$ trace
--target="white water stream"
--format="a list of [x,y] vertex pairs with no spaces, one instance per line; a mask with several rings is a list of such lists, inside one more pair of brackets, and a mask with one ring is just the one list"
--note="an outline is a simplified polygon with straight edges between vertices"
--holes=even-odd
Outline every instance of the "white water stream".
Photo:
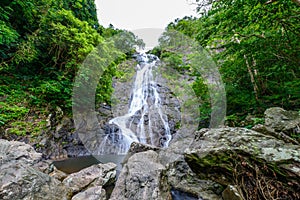
[[[118,154],[126,154],[132,142],[139,142],[145,144],[149,144],[162,147],[167,147],[171,139],[171,135],[169,126],[167,116],[163,111],[159,92],[157,88],[157,84],[154,79],[153,74],[153,70],[157,67],[157,63],[159,60],[156,56],[143,53],[137,56],[138,63],[135,79],[132,90],[130,106],[127,115],[117,117],[110,120],[109,124],[116,125],[119,129],[112,133],[106,135],[100,146],[101,152],[103,154],[109,153]],[[157,128],[157,124],[162,124],[164,132],[159,139],[153,132],[153,128]],[[160,117],[151,117],[155,115]],[[159,145],[156,143],[159,140]]]

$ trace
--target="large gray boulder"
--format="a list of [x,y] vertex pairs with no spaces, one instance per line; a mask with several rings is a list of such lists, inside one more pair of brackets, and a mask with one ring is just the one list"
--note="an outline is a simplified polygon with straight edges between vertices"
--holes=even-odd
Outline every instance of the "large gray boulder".
[[206,200],[221,200],[222,185],[221,187],[221,185],[210,180],[203,180],[199,179],[195,173],[193,172],[185,161],[177,161],[168,166],[167,170],[167,174],[168,182],[172,188],[178,191],[180,191],[193,196],[197,197],[197,199]]
[[94,165],[72,174],[68,175],[58,170],[54,167],[49,166],[50,162],[42,161],[42,154],[38,153],[29,145],[21,142],[0,140],[0,199],[15,200],[33,200],[37,199],[54,200],[67,200],[71,199],[76,200],[93,200],[106,199],[106,192],[103,187],[109,186],[115,182],[116,176],[116,164],[112,163],[100,164]]
[[[259,189],[267,187],[278,190],[276,194],[278,198],[295,199],[299,198],[299,193],[295,192],[300,188],[300,146],[285,142],[274,137],[243,128],[221,128],[219,129],[212,129],[205,132],[200,132],[194,141],[186,151],[185,155],[185,159],[190,167],[197,175],[201,179],[209,179],[217,182],[223,185],[238,185],[241,190],[253,192],[253,195],[261,195]],[[262,184],[259,188],[256,184]]]
[[35,152],[33,148],[29,145],[24,143],[13,141],[0,140],[0,199],[15,200],[47,199],[56,200],[65,199],[69,199],[70,195],[68,188],[64,186],[61,182],[51,177],[47,174],[43,173],[36,167],[42,156],[40,153]]
[[265,114],[265,126],[270,129],[286,137],[296,138],[298,145],[300,142],[300,113],[296,111],[287,111],[279,107],[274,107],[266,110],[264,114]]
[[102,186],[93,186],[95,187],[91,187],[84,191],[77,194],[72,197],[72,200],[106,200],[106,193]]
[[[184,159],[184,149],[188,148],[193,138],[184,138],[188,140],[179,140],[174,143],[172,143],[170,147],[165,149],[157,147],[139,143],[133,142],[131,145],[126,157],[122,163],[127,163],[129,158],[141,152],[146,152],[150,150],[158,153],[158,162],[165,166],[165,174],[169,186],[180,193],[182,193],[205,200],[220,200],[221,196],[222,189],[221,185],[209,180],[202,180],[198,179],[187,164]],[[184,198],[184,196],[179,196],[179,194],[173,195],[177,192],[171,191],[173,198]],[[122,187],[117,190],[125,190],[125,187]],[[146,159],[144,162],[148,162]],[[119,187],[118,185],[115,187]]]
[[1,176],[0,185],[0,199],[15,200],[31,200],[35,199],[58,200],[65,200],[70,198],[70,194],[68,188],[64,186],[61,182],[25,164],[21,163],[16,164],[14,163],[8,163],[0,166],[0,178]]
[[113,191],[110,199],[115,200],[141,200],[139,199],[148,200],[166,200],[171,199],[170,187],[169,187],[165,173],[165,168],[161,163],[160,165],[158,154],[152,150],[143,152],[137,153],[128,159],[128,162],[124,166],[118,179],[115,187]]
[[136,142],[132,142],[128,151],[125,157],[122,162],[123,164],[127,163],[128,159],[133,155],[140,152],[144,152],[150,150],[152,150],[156,152],[159,151],[160,148],[158,147],[146,144],[144,144]]
[[168,182],[173,189],[190,194],[199,198],[203,200],[220,200],[221,198],[222,186],[214,181],[208,180],[202,180],[198,178],[196,174],[192,171],[190,167],[187,163],[184,158],[184,154],[186,150],[191,146],[194,139],[193,134],[188,137],[178,138],[173,142],[172,142],[168,148],[159,150],[159,155],[160,161],[167,169],[167,174]]
[[29,145],[22,142],[13,141],[9,141],[1,139],[0,140],[0,165],[2,165],[9,162],[22,163],[30,165],[33,165],[39,162],[42,158],[42,154],[35,151],[33,147]]
[[[111,184],[115,181],[116,177],[116,164],[112,163],[108,163],[106,164],[101,164],[93,165],[80,171],[76,173],[71,174],[63,180],[63,182],[67,187],[71,189],[73,194],[83,191],[88,188],[91,187],[99,186],[103,186]],[[85,192],[88,193],[90,192]]]

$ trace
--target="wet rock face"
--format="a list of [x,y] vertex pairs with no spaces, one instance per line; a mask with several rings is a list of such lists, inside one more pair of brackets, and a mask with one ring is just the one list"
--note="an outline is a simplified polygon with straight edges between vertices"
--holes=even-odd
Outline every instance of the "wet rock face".
[[[171,91],[166,86],[162,84],[166,81],[161,76],[157,76],[154,71],[157,67],[159,62],[157,57],[153,55],[137,55],[134,56],[139,64],[133,72],[135,73],[135,77],[131,77],[126,79],[115,79],[114,84],[115,93],[113,99],[115,99],[112,109],[114,116],[124,116],[129,113],[131,113],[125,123],[127,129],[136,134],[139,141],[145,143],[160,147],[167,146],[170,140],[170,136],[176,132],[181,121],[180,110],[180,105],[179,101]],[[139,101],[136,101],[137,98],[142,99],[141,106]],[[115,136],[119,136],[119,132],[116,132]],[[135,68],[131,65],[131,71]],[[134,109],[138,106],[138,110]]]
[[[112,118],[112,112],[111,107],[104,103],[100,104],[93,116],[93,120],[90,115],[83,115],[83,117],[76,118],[79,125],[75,128],[74,120],[70,118],[59,115],[57,111],[49,116],[47,130],[40,135],[37,139],[35,139],[33,144],[32,144],[37,151],[42,153],[45,159],[49,159],[56,160],[65,159],[69,157],[87,156],[92,154],[87,150],[86,145],[85,147],[86,142],[84,139],[88,140],[92,140],[98,142],[95,147],[91,147],[91,149],[95,149],[100,142],[99,136],[104,136],[106,132],[109,132],[107,125],[106,127],[108,121]],[[84,134],[91,124],[96,127],[94,132],[82,138],[81,139],[80,135],[83,131]]]
[[[167,130],[173,135],[177,130],[177,125],[180,124],[181,117],[180,112],[180,104],[177,98],[171,92],[168,88],[161,85],[157,83],[151,86],[157,88],[157,92],[158,92],[160,96],[161,111],[166,115],[163,115],[164,118],[159,114],[155,103],[155,99],[152,95],[151,87],[148,87],[150,91],[146,92],[150,95],[147,98],[148,107],[146,113],[144,114],[143,121],[139,121],[142,117],[142,112],[141,110],[137,111],[134,115],[129,118],[126,124],[128,128],[130,128],[133,132],[138,133],[140,130],[140,123],[144,127],[145,135],[152,135],[152,139],[151,137],[146,138],[148,144],[154,145],[158,147],[163,147],[163,145],[167,140],[166,136]],[[164,122],[168,123],[169,130],[166,129]],[[146,109],[143,106],[142,110]]]
[[163,200],[167,200],[171,199],[170,187],[167,183],[167,180],[165,174],[165,167],[160,164],[157,153],[151,150],[143,152],[141,152],[133,155],[124,166],[122,170],[112,194],[110,199],[117,200],[133,200],[148,199]]
[[[74,131],[75,127],[74,128],[74,123],[72,119],[65,117],[58,122],[51,126],[43,133],[36,139],[33,145],[36,150],[43,154],[44,159],[49,159],[56,160],[65,159],[68,157],[75,157],[80,156],[91,155],[84,146],[82,142],[79,137],[78,133]],[[56,119],[57,122],[60,119]]]
[[109,147],[110,149],[115,148],[112,146],[114,146],[121,142],[124,138],[123,134],[122,136],[122,131],[117,125],[113,124],[107,124],[109,123],[105,124],[105,135],[109,136],[106,138],[111,141],[111,145]]
[[[133,58],[135,58],[139,64],[144,64],[145,62],[145,61],[141,55],[140,54],[137,54],[133,55]],[[148,54],[147,57],[148,61],[146,62],[152,62],[159,59],[158,58],[158,57],[154,55],[150,54]]]

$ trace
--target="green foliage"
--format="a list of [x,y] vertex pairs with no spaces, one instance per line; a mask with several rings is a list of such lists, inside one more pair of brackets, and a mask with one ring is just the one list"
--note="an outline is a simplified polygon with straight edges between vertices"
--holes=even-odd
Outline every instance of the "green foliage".
[[207,84],[205,82],[201,76],[199,77],[197,77],[196,82],[195,80],[192,86],[192,87],[197,97],[198,97],[201,99],[199,108],[200,112],[199,123],[200,127],[208,127],[209,125],[210,118],[211,112],[211,106],[209,92]]
[[131,32],[125,30],[113,36],[112,39],[114,42],[115,47],[124,53],[128,54],[126,55],[132,55],[135,51],[136,53],[136,49],[141,48],[141,49],[145,47],[144,41],[140,39]]
[[27,95],[23,90],[23,86],[21,85],[15,85],[12,80],[7,77],[3,76],[0,76],[0,127],[9,122],[14,120],[18,120],[22,118],[29,112],[29,108],[27,107],[26,96]]
[[[299,24],[300,18],[300,8],[297,4],[289,0],[277,1],[267,3],[261,0],[257,1],[244,0],[230,1],[225,0],[217,1],[196,1],[199,5],[199,10],[201,10],[200,4],[211,4],[211,8],[208,12],[203,12],[199,19],[189,18],[178,20],[168,26],[169,31],[173,29],[195,39],[204,47],[210,50],[220,69],[221,74],[226,87],[227,96],[228,116],[238,113],[245,115],[248,113],[262,113],[267,107],[278,106],[291,110],[300,106],[300,94],[299,90],[300,76],[299,66],[300,60],[299,48],[300,38],[300,28]],[[202,83],[198,82],[200,89]]]
[[61,79],[59,80],[52,80],[54,79],[46,80],[41,80],[37,82],[32,86],[27,89],[31,92],[30,98],[30,102],[32,105],[36,105],[40,106],[49,104],[54,106],[55,105],[61,105],[62,108],[67,109],[71,108],[72,104],[71,105],[72,84],[73,83],[63,77],[58,77]]
[[95,29],[101,28],[99,26],[99,25],[97,17],[96,6],[94,2],[94,0],[75,0],[77,1],[71,0],[64,0],[60,3],[62,3],[63,8],[67,10],[71,10],[75,17],[82,21],[84,21],[88,22],[89,25]]
[[[93,50],[97,49],[98,54],[93,57],[96,71],[104,70],[96,64],[100,64],[106,67],[99,80],[97,80],[98,86],[96,92],[96,103],[105,102],[110,104],[110,97],[113,90],[112,85],[112,77],[118,73],[117,65],[126,58],[107,38],[125,32],[112,28],[105,29],[98,24],[95,5],[93,0],[75,0],[77,1],[63,0],[56,1],[48,0],[16,0],[10,1],[4,0],[0,6],[0,98],[1,102],[0,117],[0,126],[9,128],[9,132],[18,135],[23,135],[29,132],[34,133],[38,133],[45,124],[38,125],[37,122],[27,122],[28,114],[37,110],[49,110],[58,106],[63,109],[66,114],[71,114],[72,101],[71,97],[72,95],[75,77],[87,57]],[[127,51],[132,52],[133,45],[142,45],[141,41],[136,38],[132,33],[126,32],[129,36],[130,44]],[[112,60],[108,64],[107,60]]]
[[177,70],[177,71],[182,73],[183,72],[189,69],[191,67],[188,64],[183,61],[183,55],[179,53],[169,52],[163,52],[161,55],[161,57],[166,64],[173,67],[173,69]]
[[137,62],[135,60],[131,59],[130,61],[130,59],[123,62],[121,64],[117,65],[117,69],[115,77],[116,78],[121,82],[128,82],[132,80],[132,76],[133,78],[135,73],[136,72],[133,66],[136,66],[137,64]]
[[28,108],[16,105],[11,105],[7,103],[3,102],[0,102],[0,109],[1,107],[0,116],[0,126],[1,126],[10,121],[19,119],[23,117],[27,114],[29,110]]
[[[49,12],[42,21],[41,24],[40,40],[45,42],[43,42],[40,47],[41,49],[49,53],[47,54],[42,54],[42,59],[47,59],[50,55],[52,63],[51,67],[55,66],[61,70],[65,70],[69,73],[72,73],[73,75],[78,68],[78,64],[82,62],[89,52],[93,50],[93,48],[101,42],[103,42],[103,38],[97,33],[97,31],[90,27],[87,22],[81,21],[74,16],[71,11],[68,11],[63,9],[58,12],[54,10]],[[54,70],[50,68],[45,70]]]
[[0,20],[0,56],[2,60],[2,61],[10,57],[10,55],[11,49],[16,47],[16,43],[19,37],[19,34],[13,29],[5,24],[6,23]]

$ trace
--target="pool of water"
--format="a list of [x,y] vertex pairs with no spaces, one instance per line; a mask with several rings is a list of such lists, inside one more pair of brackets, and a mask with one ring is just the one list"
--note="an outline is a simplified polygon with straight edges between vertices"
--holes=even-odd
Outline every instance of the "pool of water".
[[112,162],[116,164],[117,164],[117,174],[119,174],[122,168],[121,164],[125,156],[126,155],[99,155],[97,156],[85,156],[73,158],[69,158],[64,160],[56,161],[53,162],[54,166],[58,169],[68,174],[73,173],[80,171],[80,170],[95,164]]
[[171,190],[172,200],[203,200],[200,198],[196,197],[191,194],[183,192],[178,190],[173,189]]

